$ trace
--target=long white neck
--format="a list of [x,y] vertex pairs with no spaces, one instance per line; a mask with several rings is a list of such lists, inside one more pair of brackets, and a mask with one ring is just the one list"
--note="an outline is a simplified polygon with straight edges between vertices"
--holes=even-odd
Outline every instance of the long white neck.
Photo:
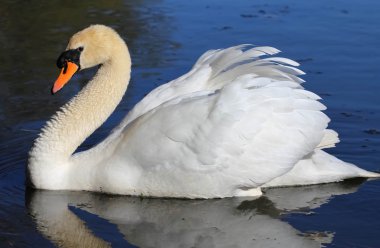
[[40,174],[45,171],[62,166],[67,163],[72,155],[80,144],[98,128],[110,115],[121,100],[127,88],[130,79],[131,65],[131,61],[128,49],[124,43],[116,50],[111,59],[103,63],[95,76],[80,92],[57,112],[42,130],[42,132],[36,141],[30,153],[28,168],[30,179],[34,183],[42,179],[34,180],[34,174]]

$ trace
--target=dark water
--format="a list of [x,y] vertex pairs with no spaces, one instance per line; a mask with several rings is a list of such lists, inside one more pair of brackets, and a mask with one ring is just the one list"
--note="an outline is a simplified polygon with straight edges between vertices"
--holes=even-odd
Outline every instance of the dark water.
[[115,113],[80,149],[85,149],[101,140],[140,99],[153,88],[186,72],[200,54],[209,49],[245,43],[274,46],[283,51],[282,55],[299,61],[306,72],[307,88],[321,95],[328,108],[327,113],[332,119],[331,127],[339,132],[342,142],[329,152],[345,160],[372,171],[380,171],[380,48],[380,2],[376,0],[270,1],[173,1],[105,1],[1,1],[0,6],[0,142],[0,247],[47,247],[55,245],[69,247],[77,246],[100,247],[111,245],[115,247],[321,247],[380,247],[380,180],[363,182],[355,180],[342,183],[305,187],[276,189],[268,190],[265,197],[252,201],[236,199],[193,201],[120,197],[80,192],[66,192],[26,191],[24,184],[24,171],[28,150],[44,122],[91,78],[95,71],[87,71],[80,74],[56,96],[50,96],[49,89],[58,72],[55,66],[55,60],[65,47],[70,35],[94,22],[113,26],[128,42],[133,59],[133,75],[129,90]]

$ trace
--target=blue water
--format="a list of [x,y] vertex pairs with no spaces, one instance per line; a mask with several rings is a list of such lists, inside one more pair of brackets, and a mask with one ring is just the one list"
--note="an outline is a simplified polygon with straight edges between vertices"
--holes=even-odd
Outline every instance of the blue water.
[[26,190],[24,184],[24,170],[29,149],[43,123],[90,79],[95,71],[90,70],[80,74],[56,96],[49,95],[51,84],[57,75],[55,60],[64,49],[70,35],[94,22],[112,26],[126,39],[131,51],[133,62],[133,72],[131,84],[121,104],[107,122],[81,146],[84,150],[100,141],[140,99],[155,87],[185,73],[204,51],[244,43],[273,46],[283,51],[281,55],[299,61],[305,73],[305,87],[321,95],[331,121],[330,127],[339,132],[341,143],[328,152],[342,159],[373,171],[380,171],[380,48],[380,2],[375,0],[269,1],[229,1],[225,0],[203,1],[100,1],[50,1],[46,2],[4,1],[0,2],[0,52],[2,59],[0,69],[0,247],[102,246],[127,247],[371,247],[380,247],[380,180],[366,181],[355,180],[337,184],[267,190],[265,197],[252,201],[236,199],[197,201],[119,197],[81,192],[51,192]]

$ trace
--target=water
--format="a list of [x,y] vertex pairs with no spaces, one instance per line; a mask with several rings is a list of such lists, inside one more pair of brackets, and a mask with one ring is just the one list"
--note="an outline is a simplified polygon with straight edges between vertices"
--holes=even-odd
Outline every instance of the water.
[[206,50],[244,43],[274,46],[283,51],[282,55],[299,61],[306,73],[307,88],[321,95],[328,108],[326,112],[332,119],[331,127],[339,132],[342,142],[329,152],[344,160],[354,163],[367,170],[380,171],[380,101],[377,96],[380,89],[380,50],[378,46],[380,39],[380,2],[375,0],[269,1],[173,1],[97,1],[1,1],[0,6],[0,53],[2,57],[0,74],[0,247],[38,247],[87,245],[91,247],[113,246],[118,247],[362,247],[380,247],[380,180],[368,181],[353,180],[342,183],[303,187],[267,190],[266,196],[257,200],[229,199],[194,201],[159,199],[145,199],[77,192],[26,191],[24,184],[24,172],[28,150],[44,122],[92,77],[94,70],[82,72],[57,95],[51,97],[49,90],[58,72],[55,66],[55,59],[64,49],[70,35],[92,23],[102,23],[116,28],[130,46],[133,62],[132,81],[126,95],[117,110],[105,124],[81,146],[84,150],[100,141],[144,95],[157,86],[186,72],[200,54]]

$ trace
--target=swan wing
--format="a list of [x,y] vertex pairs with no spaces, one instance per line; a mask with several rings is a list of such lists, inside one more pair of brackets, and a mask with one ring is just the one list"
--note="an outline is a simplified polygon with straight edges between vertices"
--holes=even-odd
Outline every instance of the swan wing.
[[124,127],[133,120],[152,109],[166,102],[178,97],[188,94],[205,90],[214,90],[219,89],[239,77],[246,74],[254,75],[256,77],[267,77],[284,80],[289,80],[300,83],[304,81],[296,76],[305,73],[291,66],[298,66],[298,63],[289,59],[269,56],[276,54],[280,51],[272,47],[263,46],[261,47],[254,47],[248,44],[244,44],[224,49],[211,50],[204,53],[197,61],[189,72],[178,78],[160,86],[152,91],[134,107],[120,125],[120,129]]
[[[293,81],[279,81],[247,74],[232,81],[219,90],[197,92],[176,98],[154,108],[133,121],[124,130],[112,157],[121,159],[130,158],[126,163],[132,164],[140,171],[142,183],[145,187],[155,187],[154,182],[162,180],[171,187],[176,186],[175,193],[185,195],[181,188],[193,193],[203,187],[207,197],[234,195],[231,190],[257,187],[291,170],[297,162],[316,148],[323,138],[325,129],[330,119],[320,111],[325,108],[313,94],[303,89]],[[159,185],[161,190],[168,192],[164,185]],[[195,196],[202,197],[202,192]]]

